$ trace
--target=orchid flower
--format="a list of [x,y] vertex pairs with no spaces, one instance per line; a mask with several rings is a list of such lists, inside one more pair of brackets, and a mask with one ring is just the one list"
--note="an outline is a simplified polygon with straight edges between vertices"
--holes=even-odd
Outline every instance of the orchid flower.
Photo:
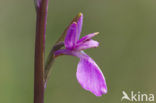
[[78,81],[82,87],[86,90],[91,92],[95,95],[98,96],[102,96],[102,94],[106,94],[107,93],[107,89],[106,82],[104,76],[102,72],[98,66],[92,58],[86,54],[83,50],[90,48],[94,48],[99,46],[99,44],[97,41],[90,39],[93,37],[98,34],[98,32],[89,34],[85,36],[80,39],[79,39],[82,28],[83,20],[83,15],[84,14],[80,13],[77,21],[73,21],[70,26],[69,26],[67,30],[65,39],[64,41],[65,49],[61,49],[56,51],[55,54],[55,56],[64,55],[70,55],[78,57],[80,60],[78,64],[77,69],[76,76]]

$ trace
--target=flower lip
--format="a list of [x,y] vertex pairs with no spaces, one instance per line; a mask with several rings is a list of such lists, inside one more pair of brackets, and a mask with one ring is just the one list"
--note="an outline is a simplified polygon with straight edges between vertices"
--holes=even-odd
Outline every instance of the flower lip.
[[91,59],[88,55],[83,52],[78,55],[82,55],[80,57],[80,61],[77,68],[77,72],[76,74],[78,82],[79,82],[84,89],[93,93],[94,95],[98,96],[102,96],[102,95],[107,93],[107,89],[106,82],[104,76],[102,72],[98,66],[93,59]]

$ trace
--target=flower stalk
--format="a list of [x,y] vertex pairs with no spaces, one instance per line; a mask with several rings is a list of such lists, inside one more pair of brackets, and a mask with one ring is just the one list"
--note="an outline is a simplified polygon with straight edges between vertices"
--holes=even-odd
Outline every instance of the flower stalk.
[[44,62],[45,46],[45,40],[46,26],[47,20],[48,4],[48,0],[36,0],[35,2],[36,8],[36,12],[37,14],[36,19],[37,17],[36,24],[36,32],[35,49],[35,59],[34,63],[35,61],[34,78],[34,103],[44,103]]
[[51,72],[50,73],[52,65],[55,60],[55,55],[54,54],[55,52],[63,47],[64,47],[64,42],[60,42],[62,41],[58,42],[58,44],[56,41],[56,43],[52,48],[49,54],[45,65],[44,77],[45,85],[44,83],[46,89],[46,87],[47,81],[49,77]]

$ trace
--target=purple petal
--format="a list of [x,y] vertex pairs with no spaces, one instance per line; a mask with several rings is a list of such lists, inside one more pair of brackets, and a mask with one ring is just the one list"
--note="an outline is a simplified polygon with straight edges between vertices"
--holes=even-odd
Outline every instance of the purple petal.
[[78,41],[82,30],[83,20],[83,14],[81,12],[79,15],[79,18],[77,22],[78,27],[77,25],[78,31],[77,35],[77,39]]
[[72,51],[67,49],[59,49],[61,50],[57,50],[54,54],[55,57],[62,55],[73,55]]
[[83,58],[87,56],[85,56],[83,51],[78,51],[66,49],[61,49],[56,51],[55,50],[54,56],[56,57],[62,55],[69,55],[74,56],[78,58]]
[[98,96],[102,96],[102,94],[106,94],[107,92],[107,88],[105,79],[100,69],[96,63],[88,56],[89,57],[85,56],[85,58],[81,57],[83,58],[80,58],[80,61],[77,68],[77,72],[76,74],[78,82],[79,82],[84,89],[89,91],[93,93],[94,95]]
[[91,39],[82,43],[78,43],[75,48],[75,50],[84,50],[90,48],[94,48],[99,46],[99,43],[96,41]]
[[77,28],[77,23],[75,22],[73,22],[69,27],[67,31],[67,32],[64,43],[65,43],[65,47],[68,49],[72,49],[74,46],[76,42]]
[[100,33],[98,32],[94,32],[96,33],[92,33],[87,35],[83,37],[79,40],[78,39],[77,44],[81,44],[81,43],[85,42],[85,41],[90,39]]

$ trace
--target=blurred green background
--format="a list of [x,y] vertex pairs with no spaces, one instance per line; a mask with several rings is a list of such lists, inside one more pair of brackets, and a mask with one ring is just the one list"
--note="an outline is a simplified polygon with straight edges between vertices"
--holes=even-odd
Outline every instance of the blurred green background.
[[[75,15],[81,11],[84,15],[84,22],[82,36],[87,35],[86,34],[99,31],[101,33],[93,39],[100,41],[100,46],[95,49],[85,50],[96,62],[102,70],[106,78],[108,89],[108,94],[101,97],[97,97],[81,88],[76,79],[76,75],[75,75],[77,64],[79,60],[76,58],[68,56],[62,56],[57,59],[53,66],[52,74],[49,80],[45,94],[45,103],[120,103],[123,90],[130,94],[131,91],[149,94],[150,93],[156,94],[156,83],[155,79],[156,75],[156,0],[49,0],[49,9],[46,39],[46,56],[55,42]],[[34,57],[35,28],[36,18],[33,0],[0,0],[0,103],[33,103],[33,97]]]

